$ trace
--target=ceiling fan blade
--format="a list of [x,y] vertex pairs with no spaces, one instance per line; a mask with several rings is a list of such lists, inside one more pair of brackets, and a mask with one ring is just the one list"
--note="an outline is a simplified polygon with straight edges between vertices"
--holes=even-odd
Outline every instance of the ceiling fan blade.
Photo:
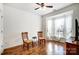
[[39,9],[40,8],[35,8],[35,10]]
[[53,6],[45,6],[48,8],[53,8]]
[[36,3],[38,5],[42,5],[40,3]]

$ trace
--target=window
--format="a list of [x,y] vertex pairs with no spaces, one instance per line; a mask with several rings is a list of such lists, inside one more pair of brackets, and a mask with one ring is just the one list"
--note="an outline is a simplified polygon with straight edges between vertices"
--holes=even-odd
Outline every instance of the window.
[[52,20],[48,20],[48,31],[47,36],[50,38],[52,34]]
[[47,35],[49,38],[54,37],[60,38],[64,38],[69,41],[70,37],[71,39],[72,33],[72,15],[73,11],[69,11],[65,13],[64,13],[54,16],[47,18]]
[[55,24],[55,36],[58,37],[64,37],[63,33],[64,29],[64,17],[60,17],[62,18],[58,18],[54,20]]

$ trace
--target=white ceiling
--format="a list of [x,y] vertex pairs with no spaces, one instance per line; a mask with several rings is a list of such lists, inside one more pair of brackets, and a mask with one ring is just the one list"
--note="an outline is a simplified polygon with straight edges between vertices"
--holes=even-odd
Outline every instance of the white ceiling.
[[40,10],[41,9],[37,10],[33,10],[38,7],[39,7],[37,4],[33,3],[7,3],[4,5],[6,5],[16,8],[26,11],[34,13],[40,15],[44,15],[53,11],[56,10],[60,9],[71,4],[72,3],[45,3],[45,5],[53,5],[53,8],[47,8]]

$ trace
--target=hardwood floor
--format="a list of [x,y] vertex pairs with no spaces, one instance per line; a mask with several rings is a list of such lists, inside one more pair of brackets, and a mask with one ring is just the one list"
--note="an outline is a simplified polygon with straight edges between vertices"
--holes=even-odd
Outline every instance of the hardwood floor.
[[50,42],[50,41],[45,44],[47,45],[38,46],[37,44],[37,47],[35,43],[35,46],[29,49],[30,50],[24,49],[23,51],[22,45],[12,48],[4,50],[5,51],[1,54],[4,55],[64,55],[65,53],[64,43],[54,42]]

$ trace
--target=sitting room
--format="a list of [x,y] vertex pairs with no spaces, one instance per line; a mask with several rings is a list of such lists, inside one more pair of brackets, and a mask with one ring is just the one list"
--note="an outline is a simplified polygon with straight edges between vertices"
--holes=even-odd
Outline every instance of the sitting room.
[[79,3],[0,3],[0,54],[3,55],[79,55],[79,38],[78,36],[79,32],[78,34],[79,26]]

